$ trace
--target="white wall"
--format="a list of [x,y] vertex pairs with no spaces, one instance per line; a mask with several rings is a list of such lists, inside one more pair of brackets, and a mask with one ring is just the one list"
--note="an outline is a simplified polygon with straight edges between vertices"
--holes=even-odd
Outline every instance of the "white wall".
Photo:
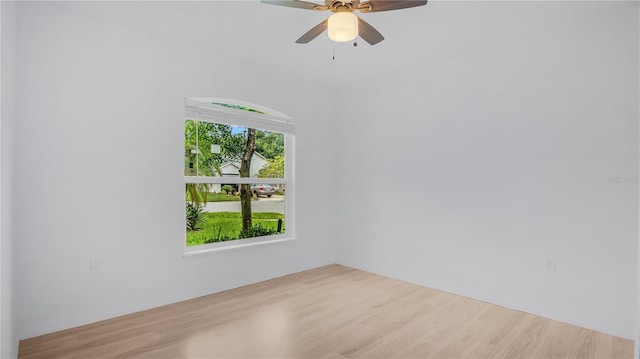
[[[340,150],[341,225],[338,250],[339,263],[514,308],[631,339],[636,338],[635,326],[638,229],[638,3],[573,2],[555,3],[480,2],[476,3],[433,3],[431,16],[447,6],[474,13],[474,9],[488,12],[509,10],[511,15],[473,31],[462,31],[436,60],[344,89],[339,95],[358,94],[360,105],[346,104],[338,109],[343,134]],[[491,28],[508,35],[502,39],[485,35]],[[546,259],[556,260],[555,270],[546,270]],[[468,26],[453,22],[451,28]],[[418,44],[415,51],[429,51]]]
[[12,217],[11,209],[13,174],[12,167],[13,119],[15,115],[15,101],[16,39],[17,31],[15,3],[3,1],[0,5],[1,19],[1,79],[1,111],[0,134],[1,151],[0,160],[1,164],[0,175],[0,250],[0,268],[1,272],[0,281],[0,358],[12,358],[17,356],[18,345],[14,315],[13,264],[12,225],[11,221]]
[[[105,10],[131,12],[139,11],[142,30],[146,15],[145,7],[159,3],[118,4],[65,3],[63,8],[55,3],[19,3],[19,31],[17,91],[19,113],[15,128],[15,153],[14,216],[18,337],[24,338],[264,280],[335,262],[334,232],[324,224],[334,222],[329,196],[318,195],[317,188],[326,187],[334,168],[335,150],[323,144],[332,131],[326,120],[332,114],[328,108],[315,108],[317,103],[328,103],[330,93],[279,73],[267,73],[234,62],[224,56],[209,56],[174,40],[81,14],[78,9],[101,5]],[[274,108],[293,117],[298,123],[297,139],[297,178],[297,241],[221,252],[182,260],[184,208],[182,166],[184,97],[232,97]],[[99,261],[99,274],[89,274],[89,262],[93,257]],[[210,43],[215,47],[215,37],[225,34],[211,34]]]

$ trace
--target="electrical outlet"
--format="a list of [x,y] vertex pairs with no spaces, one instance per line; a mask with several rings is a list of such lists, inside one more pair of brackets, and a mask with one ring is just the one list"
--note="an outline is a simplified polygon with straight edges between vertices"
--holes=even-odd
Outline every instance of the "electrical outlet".
[[100,268],[99,267],[99,262],[95,259],[91,259],[90,262],[89,269],[90,273],[98,273]]
[[550,272],[556,272],[556,267],[557,269],[556,263],[556,259],[554,258],[547,258],[545,262],[545,268]]

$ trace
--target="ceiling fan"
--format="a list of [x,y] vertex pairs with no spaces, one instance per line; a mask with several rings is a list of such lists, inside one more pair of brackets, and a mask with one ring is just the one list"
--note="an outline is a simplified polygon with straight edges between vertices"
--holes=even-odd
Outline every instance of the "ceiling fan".
[[361,0],[326,0],[324,5],[298,0],[261,0],[262,3],[310,10],[325,11],[329,11],[333,13],[329,18],[321,22],[299,38],[295,43],[305,44],[314,39],[327,29],[329,37],[332,41],[343,42],[350,41],[359,36],[371,45],[381,42],[385,38],[375,28],[354,14],[355,10],[363,13],[387,11],[414,7],[426,5],[427,0],[393,0],[389,1],[377,0],[359,1]]

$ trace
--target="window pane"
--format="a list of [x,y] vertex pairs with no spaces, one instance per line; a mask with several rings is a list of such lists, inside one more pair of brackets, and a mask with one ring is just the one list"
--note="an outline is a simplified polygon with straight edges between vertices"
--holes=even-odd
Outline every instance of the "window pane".
[[187,183],[186,188],[186,211],[187,231],[186,238],[187,246],[191,246],[247,238],[281,234],[285,232],[285,186],[281,184],[277,185],[258,183],[245,185],[251,194],[249,204],[250,208],[251,226],[243,231],[243,221],[249,217],[243,219],[242,202],[240,194],[242,185],[234,183],[222,184],[201,184]]
[[[284,134],[236,126],[190,120],[185,120],[185,145],[184,150],[185,176],[229,177],[272,178],[284,178],[284,167],[285,157]],[[246,154],[248,141],[255,141],[255,150],[243,176],[242,157]]]
[[197,158],[198,160],[197,151],[197,144],[196,121],[192,120],[185,120],[185,132],[184,165],[184,176],[197,176]]

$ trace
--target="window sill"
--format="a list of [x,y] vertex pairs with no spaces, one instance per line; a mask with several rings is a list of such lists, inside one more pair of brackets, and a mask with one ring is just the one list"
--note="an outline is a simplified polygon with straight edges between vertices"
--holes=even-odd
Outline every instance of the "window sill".
[[271,238],[257,238],[242,240],[238,240],[223,242],[209,244],[185,248],[182,257],[185,258],[189,258],[208,254],[218,252],[262,245],[268,244],[288,242],[292,242],[297,239],[293,237],[275,237]]

